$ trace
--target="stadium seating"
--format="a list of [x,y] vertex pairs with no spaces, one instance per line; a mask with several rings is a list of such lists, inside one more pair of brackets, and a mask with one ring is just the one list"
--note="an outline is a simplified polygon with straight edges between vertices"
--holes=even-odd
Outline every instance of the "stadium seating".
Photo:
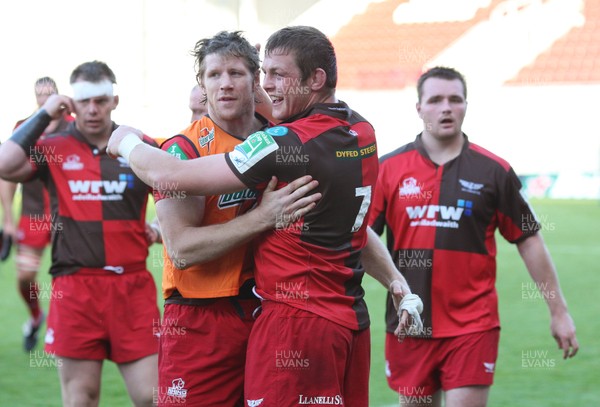
[[339,72],[339,87],[357,89],[400,89],[414,84],[420,74],[425,63],[443,50],[470,28],[479,22],[488,18],[491,12],[503,0],[492,0],[489,6],[478,10],[472,19],[467,21],[459,21],[401,24],[393,23],[393,13],[397,7],[409,0],[388,0],[381,2],[373,2],[364,13],[356,16],[332,38],[338,57],[338,65],[345,68]]
[[[364,13],[356,15],[349,23],[342,27],[332,39],[336,48],[340,70],[338,83],[340,88],[363,90],[392,90],[413,86],[425,66],[441,54],[446,53],[465,39],[478,24],[504,18],[504,24],[497,24],[494,28],[499,36],[511,34],[511,22],[506,19],[507,15],[517,16],[521,25],[528,25],[538,32],[543,28],[542,41],[527,45],[531,38],[523,38],[518,59],[516,53],[511,67],[500,74],[498,80],[502,83],[513,85],[526,85],[572,83],[600,83],[600,0],[490,0],[474,12],[472,18],[460,21],[408,22],[395,23],[394,14],[400,5],[406,5],[410,0],[387,0],[371,3]],[[539,27],[542,11],[552,8],[567,7],[570,11],[570,19],[552,20],[545,18],[545,27]],[[470,47],[472,54],[479,51]],[[422,1],[425,6],[430,2]]]
[[600,83],[600,2],[592,0],[585,0],[583,12],[585,19],[583,26],[573,28],[564,36],[555,42],[550,49],[538,56],[532,64],[523,68],[514,79],[507,83],[512,84],[531,84],[536,82],[540,84],[563,83]]

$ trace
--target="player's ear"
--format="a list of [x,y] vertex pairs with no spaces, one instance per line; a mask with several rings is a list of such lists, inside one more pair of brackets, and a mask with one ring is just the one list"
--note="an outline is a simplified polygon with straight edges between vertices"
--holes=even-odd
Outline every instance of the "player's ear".
[[116,109],[117,105],[118,107],[119,100],[119,96],[117,95],[116,94],[113,98],[113,105],[112,110]]
[[421,107],[420,102],[417,102],[415,106],[417,111],[420,118],[422,118],[421,109]]
[[327,75],[325,71],[321,68],[317,68],[313,73],[310,79],[311,79],[310,86],[313,91],[318,91],[325,87],[325,84],[327,79]]

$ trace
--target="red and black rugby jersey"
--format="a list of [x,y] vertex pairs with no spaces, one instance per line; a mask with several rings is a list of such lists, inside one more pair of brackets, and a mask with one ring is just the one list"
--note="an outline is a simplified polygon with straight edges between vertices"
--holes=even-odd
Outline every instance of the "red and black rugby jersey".
[[343,103],[330,104],[316,104],[306,111],[275,127],[254,134],[225,157],[231,168],[248,187],[262,189],[274,174],[282,184],[286,184],[307,173],[320,182],[317,190],[324,195],[311,212],[288,227],[279,228],[260,237],[260,243],[255,254],[255,276],[259,294],[267,299],[281,302],[314,313],[351,329],[361,329],[370,325],[361,282],[364,272],[360,260],[360,253],[366,242],[366,229],[372,192],[376,183],[378,164],[375,136],[373,126]]
[[[50,135],[36,144],[31,159],[33,167],[46,186],[50,196],[52,223],[52,265],[50,271],[54,276],[75,273],[81,268],[105,268],[119,272],[144,268],[148,252],[148,245],[145,235],[145,220],[147,199],[151,189],[136,176],[124,159],[112,159],[104,151],[88,143],[76,128],[75,123],[71,123],[66,131]],[[146,143],[157,146],[151,138],[144,137]]]
[[[377,189],[374,198],[371,222],[373,229],[380,234],[387,228],[387,245],[397,266],[406,278],[413,292],[419,295],[424,303],[423,317],[425,328],[424,336],[447,337],[487,330],[499,326],[495,281],[496,277],[496,253],[495,232],[496,228],[510,242],[515,243],[535,233],[539,226],[528,204],[520,192],[521,184],[509,163],[465,139],[465,143],[460,155],[442,166],[437,165],[429,159],[419,134],[416,140],[382,157]],[[392,333],[397,325],[397,315],[388,295],[387,330]]]

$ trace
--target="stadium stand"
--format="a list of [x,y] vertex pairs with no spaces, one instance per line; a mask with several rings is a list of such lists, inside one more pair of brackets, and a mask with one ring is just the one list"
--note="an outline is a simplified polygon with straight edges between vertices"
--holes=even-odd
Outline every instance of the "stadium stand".
[[582,26],[573,28],[565,35],[556,41],[549,49],[538,56],[533,63],[523,68],[514,79],[506,82],[510,85],[564,83],[600,83],[600,1],[585,0],[583,6],[583,13],[585,20]]
[[[482,0],[475,3],[470,18],[450,21],[425,21],[424,17],[434,4],[433,0],[422,0],[409,9],[410,0],[386,0],[371,3],[363,13],[355,15],[348,24],[342,27],[332,39],[337,51],[339,66],[344,67],[339,74],[339,87],[343,89],[370,90],[384,90],[401,89],[414,85],[423,68],[462,45],[462,52],[478,53],[478,49],[474,48],[475,39],[469,37],[479,37],[485,32],[481,27],[487,24],[490,31],[507,33],[506,47],[517,47],[507,62],[512,64],[497,76],[500,83],[515,85],[574,83],[600,83],[600,0]],[[564,11],[559,20],[555,17],[557,8]],[[461,55],[456,50],[454,58],[458,59]],[[419,13],[418,4],[425,12]],[[438,17],[440,13],[430,13]]]
[[338,57],[338,65],[345,68],[339,72],[339,87],[355,89],[400,89],[414,84],[421,72],[424,64],[450,45],[471,27],[488,18],[493,10],[503,0],[493,0],[488,7],[478,9],[472,19],[465,21],[451,21],[395,24],[394,19],[394,12],[402,3],[408,3],[408,0],[387,0],[387,1],[371,3],[364,14],[357,15],[332,38]]

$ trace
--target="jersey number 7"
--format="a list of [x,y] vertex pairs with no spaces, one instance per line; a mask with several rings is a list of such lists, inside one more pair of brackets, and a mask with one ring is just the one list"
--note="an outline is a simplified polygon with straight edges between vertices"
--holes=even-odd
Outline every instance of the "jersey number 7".
[[362,200],[360,208],[351,231],[354,233],[358,231],[361,227],[363,223],[371,202],[371,186],[365,186],[361,187],[357,187],[355,190],[355,197],[362,197]]

